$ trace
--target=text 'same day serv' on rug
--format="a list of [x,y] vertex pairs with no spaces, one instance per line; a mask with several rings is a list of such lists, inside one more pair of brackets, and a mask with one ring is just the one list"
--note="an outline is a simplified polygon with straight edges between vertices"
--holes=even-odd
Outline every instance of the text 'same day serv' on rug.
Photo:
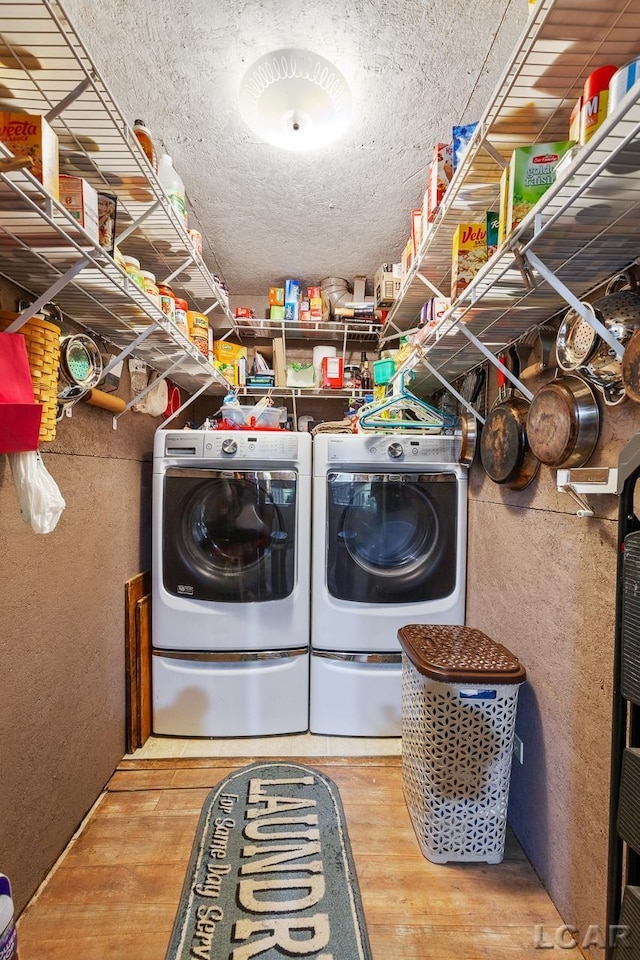
[[249,765],[228,776],[208,795],[200,818],[166,960],[245,960],[290,957],[318,960],[371,960],[358,884],[338,787],[324,773],[296,763],[264,762]]

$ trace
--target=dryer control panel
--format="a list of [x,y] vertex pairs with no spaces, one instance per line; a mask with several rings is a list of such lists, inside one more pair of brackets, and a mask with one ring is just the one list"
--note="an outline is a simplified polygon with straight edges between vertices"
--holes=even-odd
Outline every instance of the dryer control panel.
[[380,434],[376,435],[337,436],[328,438],[327,449],[327,460],[329,464],[347,463],[405,464],[454,463],[458,460],[459,450],[459,438],[445,435],[415,436],[404,434]]

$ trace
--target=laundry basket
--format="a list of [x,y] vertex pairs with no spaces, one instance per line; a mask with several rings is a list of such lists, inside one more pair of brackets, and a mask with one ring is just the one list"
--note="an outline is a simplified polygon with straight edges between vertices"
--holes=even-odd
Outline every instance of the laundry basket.
[[404,796],[423,855],[432,862],[465,861],[499,862],[503,859],[515,719],[519,687],[527,673],[513,654],[478,630],[460,626],[407,625],[397,633],[402,649],[402,768]]

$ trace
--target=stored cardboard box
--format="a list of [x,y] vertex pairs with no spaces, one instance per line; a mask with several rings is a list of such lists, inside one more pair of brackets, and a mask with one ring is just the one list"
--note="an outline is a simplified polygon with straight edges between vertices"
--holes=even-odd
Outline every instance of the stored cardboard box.
[[30,171],[34,177],[40,181],[44,187],[54,199],[59,200],[59,186],[58,182],[59,166],[58,138],[43,116],[18,113],[0,112],[0,140],[15,156],[22,157],[29,156],[32,160]]

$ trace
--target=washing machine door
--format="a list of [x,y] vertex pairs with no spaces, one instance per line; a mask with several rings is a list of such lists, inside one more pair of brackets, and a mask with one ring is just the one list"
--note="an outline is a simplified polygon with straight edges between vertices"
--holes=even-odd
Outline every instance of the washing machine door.
[[293,471],[233,471],[181,468],[167,469],[164,480],[162,561],[164,587],[171,594],[205,600],[234,603],[271,601],[288,597],[294,589],[296,564],[296,492],[297,474]]
[[454,474],[441,472],[420,474],[370,474],[332,473],[328,474],[327,535],[327,587],[331,596],[343,600],[371,603],[397,603],[427,601],[443,598],[451,594],[455,588],[457,520],[457,480]]

